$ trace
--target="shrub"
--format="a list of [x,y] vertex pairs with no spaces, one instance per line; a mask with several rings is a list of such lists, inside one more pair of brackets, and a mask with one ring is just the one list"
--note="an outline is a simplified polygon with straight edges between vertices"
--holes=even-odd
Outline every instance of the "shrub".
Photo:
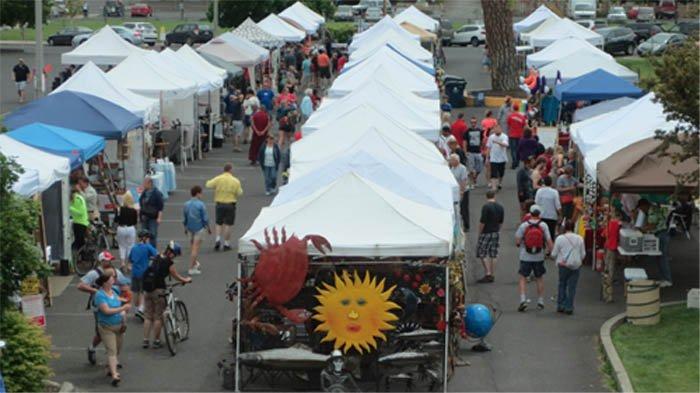
[[327,29],[332,39],[336,42],[344,43],[349,41],[356,32],[356,25],[352,22],[328,22],[326,25],[326,29]]
[[17,311],[5,311],[0,322],[0,335],[6,342],[6,346],[0,358],[0,364],[7,392],[37,392],[45,390],[44,380],[51,376],[52,372],[48,365],[51,356],[50,349],[50,340],[44,333],[42,328],[31,323],[24,315]]

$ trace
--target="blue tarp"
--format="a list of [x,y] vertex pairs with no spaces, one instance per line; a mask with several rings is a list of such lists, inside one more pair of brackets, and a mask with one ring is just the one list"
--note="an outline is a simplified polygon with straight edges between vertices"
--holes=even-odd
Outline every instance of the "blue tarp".
[[105,140],[103,137],[69,129],[48,125],[41,123],[33,123],[14,130],[6,134],[15,140],[47,152],[69,158],[72,170],[77,167],[103,150],[105,146]]
[[5,117],[4,123],[8,128],[13,129],[38,122],[80,131],[110,139],[122,139],[128,131],[142,126],[144,120],[136,116],[123,107],[93,95],[71,91],[62,91],[31,102]]
[[613,99],[621,97],[641,97],[644,93],[642,90],[625,80],[601,69],[598,69],[557,86],[556,85],[554,94],[557,99],[564,102],[575,101],[583,101],[604,100]]

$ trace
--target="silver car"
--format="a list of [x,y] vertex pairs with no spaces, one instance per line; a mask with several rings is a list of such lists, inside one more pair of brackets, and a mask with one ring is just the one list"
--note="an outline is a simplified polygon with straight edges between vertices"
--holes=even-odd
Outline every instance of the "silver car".
[[[126,41],[137,46],[141,46],[143,44],[143,40],[140,36],[136,36],[128,29],[124,27],[120,26],[110,26],[114,31]],[[97,32],[81,34],[75,36],[72,41],[72,47],[77,47],[86,41]]]
[[686,35],[674,33],[657,33],[642,43],[637,48],[637,54],[641,56],[647,56],[660,55],[668,50],[682,45],[686,41],[687,37]]
[[157,41],[158,37],[157,29],[151,23],[147,22],[126,22],[121,25],[132,32],[136,37],[141,36],[142,41],[150,46],[154,46]]
[[354,20],[354,16],[352,6],[348,5],[339,5],[336,10],[334,16],[334,20],[339,21],[352,21]]
[[624,8],[620,6],[614,6],[616,7],[611,7],[607,15],[607,20],[610,21],[623,21],[627,20],[627,15]]
[[382,11],[380,8],[372,7],[373,8],[368,8],[365,13],[365,20],[368,22],[376,22],[382,19],[383,15]]

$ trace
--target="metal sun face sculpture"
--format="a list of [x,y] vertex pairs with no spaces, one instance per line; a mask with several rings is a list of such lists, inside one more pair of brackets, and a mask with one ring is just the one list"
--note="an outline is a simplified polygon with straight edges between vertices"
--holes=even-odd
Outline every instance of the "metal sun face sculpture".
[[371,277],[367,271],[362,280],[356,272],[351,276],[347,271],[343,271],[341,278],[336,274],[334,286],[324,283],[325,289],[317,288],[320,305],[314,308],[316,314],[312,317],[322,323],[314,330],[327,333],[321,342],[327,342],[334,341],[334,349],[341,349],[345,352],[354,347],[360,354],[377,348],[376,338],[386,340],[386,336],[382,331],[392,330],[396,327],[389,323],[399,319],[389,310],[400,309],[398,305],[388,300],[396,286],[384,290],[384,278],[378,284],[375,277]]

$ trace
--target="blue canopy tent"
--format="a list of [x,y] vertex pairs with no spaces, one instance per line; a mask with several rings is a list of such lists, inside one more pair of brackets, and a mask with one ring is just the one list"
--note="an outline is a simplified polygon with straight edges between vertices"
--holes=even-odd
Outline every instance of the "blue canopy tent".
[[578,101],[592,101],[607,100],[622,97],[631,97],[636,98],[644,95],[644,91],[635,86],[631,83],[619,77],[600,69],[591,72],[574,79],[568,81],[555,87],[554,96],[559,100],[563,102]]
[[13,129],[38,122],[80,131],[110,139],[122,139],[130,130],[142,127],[143,119],[136,116],[123,107],[93,95],[72,91],[62,91],[31,102],[5,117],[4,123],[8,128]]
[[96,155],[104,149],[105,145],[105,140],[103,137],[69,129],[49,125],[41,123],[32,123],[9,132],[5,134],[20,142],[50,153],[66,157],[70,160],[71,169],[78,167],[88,160]]

